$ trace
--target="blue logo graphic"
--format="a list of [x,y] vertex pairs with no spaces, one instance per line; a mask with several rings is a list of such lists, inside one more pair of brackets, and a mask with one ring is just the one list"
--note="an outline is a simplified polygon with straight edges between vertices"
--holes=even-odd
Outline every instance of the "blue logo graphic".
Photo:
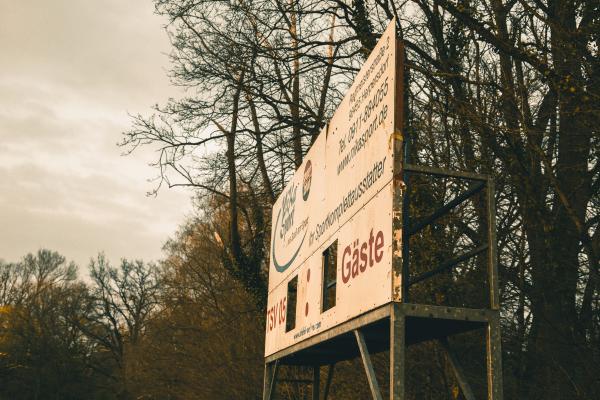
[[306,233],[309,231],[306,228],[301,241],[298,246],[290,260],[284,263],[279,263],[276,256],[275,251],[275,247],[276,249],[275,243],[277,240],[277,230],[279,226],[279,221],[281,214],[282,209],[280,209],[277,217],[275,227],[275,231],[273,236],[272,251],[271,250],[273,262],[277,271],[279,272],[283,272],[293,263],[299,252],[306,237]]

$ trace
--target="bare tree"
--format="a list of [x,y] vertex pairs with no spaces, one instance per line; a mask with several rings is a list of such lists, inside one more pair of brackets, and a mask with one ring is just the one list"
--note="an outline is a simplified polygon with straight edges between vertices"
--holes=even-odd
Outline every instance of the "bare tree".
[[[158,308],[159,292],[161,283],[157,267],[153,264],[147,264],[140,260],[130,261],[123,259],[118,268],[112,267],[104,255],[100,253],[97,258],[90,263],[90,275],[92,282],[89,290],[90,302],[77,321],[77,326],[89,339],[94,345],[97,356],[96,364],[92,366],[99,372],[111,377],[118,390],[120,398],[126,399],[130,397],[129,380],[128,352],[133,350],[142,336],[153,313]],[[110,362],[105,357],[101,357],[103,352],[108,353]]]
[[51,394],[57,398],[73,399],[83,396],[92,391],[95,385],[95,378],[89,376],[87,367],[89,348],[80,331],[72,323],[73,318],[85,304],[85,286],[76,281],[76,267],[58,253],[42,249],[35,253],[26,255],[20,262],[9,264],[0,264],[1,289],[0,318],[0,378],[2,382],[0,389],[0,398],[23,399],[42,399]]

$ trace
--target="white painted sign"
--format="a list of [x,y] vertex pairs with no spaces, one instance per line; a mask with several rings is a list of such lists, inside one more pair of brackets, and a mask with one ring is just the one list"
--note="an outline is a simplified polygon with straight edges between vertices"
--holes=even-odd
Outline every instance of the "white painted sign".
[[[265,352],[267,356],[392,300],[392,218],[394,147],[394,115],[396,79],[396,50],[395,21],[391,21],[326,128],[319,136],[305,157],[304,161],[275,203],[272,218],[268,299]],[[336,276],[335,284],[324,276],[324,254],[333,243],[337,243]],[[328,293],[335,293],[335,305],[327,310],[323,303],[324,287],[328,282],[333,289]],[[297,291],[290,296],[293,284],[297,278]],[[295,299],[295,313],[288,309]],[[285,320],[294,316],[294,321]]]

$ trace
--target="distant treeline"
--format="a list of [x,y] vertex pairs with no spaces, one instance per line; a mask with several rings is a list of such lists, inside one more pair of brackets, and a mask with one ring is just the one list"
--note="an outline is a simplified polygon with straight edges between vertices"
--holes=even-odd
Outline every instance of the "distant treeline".
[[102,253],[91,261],[89,267],[79,268],[79,273],[90,274],[88,279],[77,278],[78,268],[58,253],[43,249],[15,263],[0,262],[0,399],[242,399],[260,398],[262,375],[262,317],[251,300],[227,274],[215,257],[213,236],[202,235],[203,225],[186,228],[176,240],[169,243],[166,260],[159,264],[122,260],[118,266],[111,266]]

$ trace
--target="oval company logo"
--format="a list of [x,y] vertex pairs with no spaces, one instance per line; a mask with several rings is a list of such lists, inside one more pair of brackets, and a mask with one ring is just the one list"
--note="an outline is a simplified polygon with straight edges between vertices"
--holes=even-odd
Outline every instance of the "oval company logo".
[[[278,212],[274,228],[271,250],[272,258],[275,269],[279,272],[283,272],[292,265],[300,252],[308,231],[308,216],[304,216],[304,212],[300,212],[300,218],[304,219],[299,221],[295,218],[296,210],[296,191],[299,185],[295,183],[283,196],[282,205]],[[305,168],[305,174],[303,182],[303,198],[306,202],[310,188],[310,184],[312,168],[310,167]],[[277,257],[277,252],[283,250],[284,261]],[[298,206],[301,210],[307,210],[305,203],[300,202]],[[306,173],[308,168],[308,182]]]
[[304,172],[303,187],[303,199],[305,202],[308,198],[310,191],[311,184],[312,178],[312,164],[310,160],[308,160],[306,164]]

